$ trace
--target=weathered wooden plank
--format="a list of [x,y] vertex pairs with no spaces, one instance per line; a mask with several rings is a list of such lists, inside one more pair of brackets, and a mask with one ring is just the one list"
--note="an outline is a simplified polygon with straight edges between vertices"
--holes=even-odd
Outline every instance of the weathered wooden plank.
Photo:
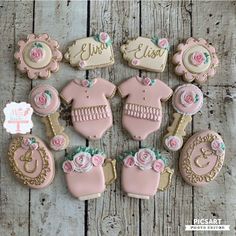
[[[31,235],[83,235],[84,231],[85,221],[84,222],[85,207],[84,202],[81,202],[71,196],[67,189],[64,178],[64,174],[61,168],[62,163],[64,159],[65,152],[54,153],[56,164],[56,175],[52,184],[48,187],[40,191],[31,191],[31,207],[30,211],[31,215],[30,226]],[[64,54],[66,47],[71,44],[73,40],[86,36],[87,6],[87,2],[85,1],[76,2],[64,1],[52,1],[46,2],[40,1],[36,1],[35,6],[35,21],[34,31],[39,34],[46,32],[60,43],[60,48]],[[71,79],[85,76],[85,72],[79,72],[66,63],[60,63],[60,70],[56,73],[52,75],[50,79],[45,81],[39,80],[35,81],[33,85],[47,83],[52,85],[60,91]],[[77,134],[71,126],[67,126],[65,132],[70,136],[70,147],[68,151],[78,145],[85,145],[85,140]],[[39,122],[39,117],[35,117],[37,124],[33,132],[44,139],[46,139],[43,125]],[[65,124],[69,124],[72,122],[69,122],[70,117],[63,112],[63,117],[64,121],[59,121]]]
[[[90,34],[92,35],[101,31],[105,31],[109,33],[112,38],[113,42],[116,63],[113,67],[98,70],[102,77],[109,80],[117,85],[129,77],[138,73],[138,71],[130,68],[123,61],[119,50],[121,44],[125,42],[129,37],[137,37],[139,34],[139,1],[91,1],[90,12]],[[120,176],[120,167],[118,163],[117,168],[118,178],[115,184],[107,188],[107,190],[100,199],[88,202],[88,235],[139,235],[139,201],[135,199],[131,199],[124,195],[121,189]],[[137,149],[140,143],[131,140],[127,133],[122,130],[121,125],[122,103],[119,97],[117,96],[112,99],[112,107],[114,124],[111,130],[104,136],[100,142],[89,142],[90,146],[95,146],[101,148],[107,153],[108,157],[116,158],[120,153],[126,150]]]
[[[17,47],[16,43],[23,34],[25,30],[32,30],[33,3],[27,3],[9,2],[5,1],[0,3],[0,33],[1,37],[0,58],[0,67],[1,75],[0,84],[1,90],[0,103],[1,111],[9,101],[23,101],[27,99],[27,95],[30,90],[31,82],[28,80],[24,79],[22,75],[16,71],[14,63],[13,55]],[[11,169],[10,171],[7,154],[8,145],[12,135],[7,134],[4,128],[2,127],[0,133],[0,151],[1,155],[0,162],[0,228],[0,235],[28,235],[29,215],[29,192],[28,188],[20,184],[12,174]],[[3,126],[4,116],[2,111],[1,114],[1,125]]]
[[[201,113],[197,114],[194,119],[193,127],[195,132],[201,129],[212,129],[221,134],[226,144],[227,148],[225,163],[221,172],[215,181],[211,182],[206,188],[194,188],[194,197],[193,201],[194,209],[194,218],[222,219],[222,224],[229,224],[232,231],[216,234],[219,235],[235,235],[235,221],[234,217],[236,212],[234,195],[235,191],[235,182],[236,180],[234,170],[236,163],[234,159],[236,152],[235,146],[233,142],[236,131],[234,126],[235,120],[235,103],[230,96],[235,94],[235,59],[235,50],[231,50],[236,47],[236,34],[235,30],[236,18],[236,4],[232,1],[227,2],[223,1],[200,3],[194,0],[192,13],[193,19],[193,35],[197,37],[203,37],[207,39],[216,47],[220,63],[216,76],[209,81],[210,86],[204,85],[202,87],[205,95],[205,104]],[[215,235],[215,232],[210,232],[206,235]],[[197,232],[196,235],[203,235]]]
[[[164,150],[162,142],[163,137],[165,134],[168,126],[172,121],[172,115],[174,111],[171,105],[171,98],[170,101],[162,104],[163,111],[163,118],[160,130],[150,135],[147,139],[142,142],[143,146],[152,146],[159,150],[170,159],[170,164],[175,170],[171,188],[167,191],[163,192],[157,192],[156,196],[152,200],[146,201],[142,201],[141,216],[142,221],[141,228],[142,235],[187,235],[184,229],[184,225],[191,222],[192,218],[192,189],[183,185],[178,173],[178,153],[169,153]],[[142,20],[142,35],[149,37],[156,35],[160,37],[168,37],[171,47],[169,54],[169,58],[164,72],[160,74],[142,72],[142,74],[154,78],[159,78],[173,89],[183,82],[173,73],[174,69],[171,62],[171,58],[175,51],[177,44],[184,39],[189,37],[191,32],[191,8],[190,1],[144,1],[142,4]],[[189,127],[187,131],[191,131]]]

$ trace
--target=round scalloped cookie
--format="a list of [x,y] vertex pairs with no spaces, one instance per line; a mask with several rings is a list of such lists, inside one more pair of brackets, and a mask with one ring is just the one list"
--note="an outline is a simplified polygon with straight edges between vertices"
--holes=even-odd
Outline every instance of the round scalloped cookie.
[[40,77],[44,79],[50,78],[51,72],[57,72],[59,69],[59,63],[62,59],[62,53],[58,50],[59,46],[58,42],[52,39],[46,34],[37,35],[33,34],[29,34],[26,40],[20,40],[18,43],[19,47],[19,51],[16,52],[14,56],[18,62],[17,67],[20,71],[27,74],[29,79],[36,79]]
[[191,136],[185,144],[181,152],[179,162],[179,166],[180,172],[184,180],[189,184],[195,186],[203,186],[215,179],[217,175],[220,171],[223,165],[224,160],[225,156],[225,145],[220,135],[215,132],[210,130],[201,131]]
[[177,75],[182,76],[185,81],[190,82],[195,81],[200,84],[206,82],[208,77],[213,77],[216,72],[215,68],[218,66],[219,62],[216,52],[215,48],[209,44],[206,40],[201,38],[197,39],[193,38],[189,38],[185,43],[182,43],[177,46],[177,51],[174,55],[172,60],[175,65],[176,63],[175,72]]

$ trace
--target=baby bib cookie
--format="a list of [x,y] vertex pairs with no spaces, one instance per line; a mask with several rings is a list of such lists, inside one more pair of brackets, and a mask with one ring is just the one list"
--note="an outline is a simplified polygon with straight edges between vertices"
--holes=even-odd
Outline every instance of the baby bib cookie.
[[215,68],[218,66],[219,62],[216,52],[215,48],[209,44],[206,40],[201,38],[197,39],[193,38],[190,38],[184,43],[179,44],[177,48],[177,53],[173,57],[173,63],[176,64],[175,71],[176,74],[182,76],[185,81],[190,82],[195,81],[200,84],[206,82],[209,77],[213,77],[216,72]]
[[28,187],[37,189],[46,187],[53,181],[55,172],[55,168],[54,159],[51,153],[47,148],[43,141],[37,137],[32,135],[21,135],[14,138],[10,144],[9,148],[8,155],[10,166],[14,174],[18,180]]
[[49,137],[50,141],[50,147],[55,151],[60,151],[65,149],[69,144],[69,137],[63,132],[65,128],[61,126],[59,122],[59,114],[57,111],[60,105],[60,100],[58,92],[55,88],[50,85],[46,84],[42,84],[33,88],[30,93],[29,97],[29,101],[34,111],[34,113],[42,117],[42,121],[45,125],[46,129],[46,135]]
[[59,63],[62,59],[62,54],[59,50],[59,46],[58,42],[52,39],[46,34],[37,35],[33,34],[29,34],[26,40],[20,40],[18,43],[19,47],[19,51],[16,52],[14,56],[18,62],[17,67],[20,71],[27,74],[29,79],[36,79],[39,77],[45,79],[49,78],[52,72],[57,72],[59,69]]
[[221,169],[223,165],[225,154],[225,145],[220,135],[213,131],[209,130],[205,131],[202,131],[195,134],[191,137],[189,139],[184,146],[181,152],[179,162],[179,166],[181,174],[185,181],[189,184],[195,186],[203,186],[210,182],[214,180]]
[[132,151],[123,153],[119,158],[122,162],[122,171],[121,180],[122,188],[127,194],[130,197],[145,199],[149,199],[151,197],[155,195],[158,189],[163,191],[169,187],[171,183],[171,179],[173,174],[173,170],[166,166],[168,161],[156,150],[148,148],[143,148],[136,151]]
[[125,104],[123,108],[122,123],[123,127],[128,131],[134,140],[143,140],[151,133],[158,130],[160,127],[162,119],[162,110],[161,101],[166,101],[169,99],[173,92],[171,88],[161,81],[157,79],[152,79],[145,77],[134,76],[124,82],[118,86],[118,91],[122,98],[126,98]]
[[71,64],[71,66],[75,67],[81,70],[93,69],[98,68],[106,67],[114,64],[114,57],[112,45],[112,42],[108,34],[104,32],[101,32],[101,33],[92,37],[85,38],[76,40],[73,44],[74,45],[70,46],[64,56],[67,61]]
[[[112,183],[116,179],[116,175],[115,162],[110,159],[106,159],[105,154],[100,150],[87,147],[80,146],[72,153],[66,156],[66,159],[63,164],[62,167],[65,174],[66,182],[69,190],[72,195],[80,200],[86,200],[94,198],[100,197],[105,190],[106,186]],[[104,168],[102,167],[104,163]],[[110,162],[110,164],[107,163]]]
[[83,136],[88,139],[92,140],[96,140],[100,139],[103,135],[113,124],[111,107],[108,99],[113,97],[116,90],[116,86],[110,82],[104,79],[100,78],[89,79],[91,80],[83,79],[81,80],[77,79],[73,80],[67,85],[63,89],[60,94],[61,98],[68,104],[72,102],[72,109],[71,113],[73,126],[76,131]]
[[167,39],[165,38],[159,38],[155,37],[151,38],[139,37],[133,40],[128,40],[127,43],[121,46],[121,51],[123,55],[123,57],[128,63],[128,65],[135,68],[147,70],[147,71],[162,72],[164,71],[167,60],[169,48],[169,43]]

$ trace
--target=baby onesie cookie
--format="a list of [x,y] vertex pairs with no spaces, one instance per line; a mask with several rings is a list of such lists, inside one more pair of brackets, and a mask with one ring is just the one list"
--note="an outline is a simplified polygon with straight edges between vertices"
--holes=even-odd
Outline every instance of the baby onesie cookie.
[[165,38],[160,38],[154,37],[150,39],[150,38],[143,37],[139,37],[133,40],[128,40],[127,43],[121,46],[121,52],[123,53],[123,57],[128,63],[128,65],[135,68],[147,70],[147,71],[162,72],[164,71],[167,60],[169,48],[169,43],[167,39]]
[[186,136],[185,129],[189,122],[190,123],[192,119],[191,116],[197,113],[201,108],[203,104],[203,94],[201,90],[196,86],[192,84],[185,84],[176,88],[172,98],[172,102],[173,108],[178,112],[173,114],[174,120],[171,126],[168,127],[168,132],[164,138],[164,145],[167,150],[172,151],[178,151],[182,147],[183,143],[183,136]]
[[216,74],[215,68],[218,66],[219,62],[216,52],[215,48],[209,44],[206,40],[201,38],[197,39],[193,38],[190,38],[184,43],[179,44],[177,48],[177,53],[173,57],[173,63],[176,64],[175,71],[176,74],[182,76],[185,81],[190,82],[195,81],[200,84],[206,82],[208,77],[212,77]]
[[113,53],[112,42],[108,34],[104,32],[101,32],[101,33],[94,36],[95,37],[90,37],[76,40],[73,44],[74,45],[70,46],[64,56],[65,58],[70,64],[78,69],[83,70],[99,68],[106,67],[114,64],[114,57]]
[[29,97],[29,101],[35,113],[36,114],[42,117],[42,120],[46,127],[46,133],[47,135],[50,139],[50,146],[53,150],[58,151],[63,150],[67,147],[69,143],[69,139],[67,135],[63,132],[65,128],[61,126],[58,119],[59,119],[59,114],[57,111],[60,105],[60,100],[59,95],[56,89],[50,85],[45,84],[41,84],[33,88],[30,93]]
[[55,168],[54,159],[51,153],[41,139],[35,136],[26,134],[28,135],[21,135],[14,137],[10,144],[9,148],[8,155],[10,166],[14,174],[19,181],[31,188],[40,189],[38,188],[43,188],[49,185],[53,180],[55,172]]
[[167,160],[156,150],[148,148],[143,148],[136,151],[124,152],[119,158],[122,162],[122,169],[121,182],[122,188],[127,194],[130,197],[145,199],[148,199],[156,194],[156,192],[158,189],[163,191],[169,187],[171,183],[171,179],[173,174],[173,170],[168,167],[164,167],[167,165]]
[[215,132],[210,130],[202,131],[195,134],[191,137],[189,139],[184,146],[181,152],[179,162],[179,166],[180,172],[185,181],[189,184],[195,186],[203,186],[215,179],[217,175],[220,171],[223,165],[225,154],[225,145],[220,135]]
[[91,80],[83,79],[79,80],[79,79],[72,80],[69,84],[64,87],[60,94],[61,98],[67,103],[72,103],[72,109],[71,113],[73,126],[77,132],[86,138],[91,140],[95,140],[100,139],[107,130],[111,127],[113,122],[112,117],[112,113],[108,99],[113,97],[116,90],[116,86],[110,82],[104,79],[100,78],[96,78]]
[[64,162],[62,166],[65,176],[67,185],[70,192],[73,196],[79,198],[79,200],[86,200],[94,198],[100,197],[105,190],[106,185],[111,184],[116,178],[115,161],[110,159],[106,159],[105,154],[100,150],[87,147],[80,146],[72,153],[66,156],[66,160]]
[[162,112],[161,101],[166,101],[169,99],[173,92],[171,88],[161,81],[157,79],[151,79],[147,77],[142,78],[138,76],[134,76],[121,84],[118,88],[118,90],[122,98],[126,98],[126,101],[123,110],[122,122],[123,126],[130,134],[134,140],[143,140],[151,133],[159,129],[161,124],[162,116]]
[[46,34],[37,35],[33,34],[29,34],[27,37],[27,40],[20,40],[18,43],[19,47],[19,51],[15,53],[14,57],[18,60],[17,67],[20,71],[27,74],[29,79],[36,79],[39,77],[46,79],[50,77],[51,72],[57,72],[59,69],[59,63],[62,59],[62,55],[59,50],[59,46],[58,42],[52,39]]

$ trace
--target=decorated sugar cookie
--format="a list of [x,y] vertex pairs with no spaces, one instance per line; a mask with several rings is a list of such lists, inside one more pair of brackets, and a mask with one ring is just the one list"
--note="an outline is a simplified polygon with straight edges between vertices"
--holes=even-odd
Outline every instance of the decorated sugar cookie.
[[104,79],[100,78],[95,78],[90,80],[84,79],[77,79],[73,80],[67,85],[63,89],[60,94],[61,98],[68,104],[72,102],[72,109],[71,113],[73,126],[77,132],[86,138],[91,140],[95,140],[100,139],[103,135],[112,125],[112,114],[108,98],[112,98],[114,95],[116,90],[116,86],[110,82]]
[[181,152],[179,162],[179,168],[182,176],[187,183],[194,186],[203,186],[210,182],[214,180],[220,171],[223,165],[225,154],[225,145],[220,135],[215,132],[210,130],[202,131],[195,134],[191,137],[189,139],[185,144]]
[[201,90],[196,86],[192,84],[185,84],[176,88],[172,98],[172,102],[173,108],[178,112],[173,114],[174,120],[171,126],[168,127],[168,132],[164,138],[164,145],[167,150],[172,151],[176,151],[180,150],[183,144],[183,138],[186,134],[185,129],[188,124],[192,119],[192,115],[196,114],[201,108],[203,104],[203,94]]
[[107,159],[105,155],[102,151],[88,147],[84,147],[80,146],[72,153],[66,156],[66,159],[63,163],[62,167],[65,174],[66,182],[69,190],[72,195],[80,200],[86,200],[94,198],[100,197],[105,190],[106,186],[112,183],[116,178],[115,160]]
[[73,66],[81,70],[93,69],[98,68],[106,67],[114,64],[114,58],[111,38],[110,38],[108,34],[104,32],[100,32],[102,33],[96,35],[92,37],[85,38],[76,40],[73,44],[74,45],[70,46],[64,56],[67,61]]
[[199,39],[190,38],[184,43],[179,44],[177,48],[177,52],[173,58],[173,63],[176,64],[175,71],[176,75],[181,75],[185,81],[190,82],[195,81],[200,84],[206,82],[207,79],[214,76],[216,72],[215,68],[217,67],[219,63],[215,48],[209,44],[206,40],[201,38]]
[[35,136],[31,135],[20,135],[13,138],[10,144],[9,148],[8,155],[10,166],[16,178],[24,184],[31,188],[43,188],[49,185],[53,180],[55,172],[55,166],[53,157],[51,153],[44,144],[42,140]]
[[35,113],[36,114],[42,117],[42,120],[46,127],[46,133],[47,135],[50,139],[50,146],[53,150],[58,151],[64,150],[68,145],[69,143],[69,139],[67,135],[63,132],[65,128],[61,126],[58,119],[59,119],[59,114],[57,111],[60,105],[60,99],[58,93],[56,89],[50,85],[43,84],[35,87],[31,90],[29,97],[29,101]]
[[18,62],[17,67],[21,72],[26,73],[30,79],[36,79],[39,77],[46,79],[50,77],[51,72],[57,72],[59,69],[59,63],[62,59],[62,55],[59,50],[59,46],[58,42],[52,39],[46,34],[37,35],[33,34],[29,34],[27,37],[27,40],[20,40],[18,43],[19,47],[19,51],[17,51],[14,55]]
[[168,167],[166,167],[168,161],[156,150],[148,148],[143,148],[136,151],[132,151],[123,153],[119,158],[122,163],[122,170],[121,181],[122,187],[129,197],[139,198],[144,199],[148,199],[156,194],[157,190],[163,191],[169,187],[171,183],[171,179],[174,171]]
[[128,65],[135,68],[147,70],[147,71],[162,72],[164,71],[167,60],[169,48],[169,43],[167,39],[165,38],[159,38],[155,37],[151,38],[139,37],[135,39],[127,41],[127,43],[121,46],[121,51],[123,55],[123,57],[128,63]]
[[143,140],[151,133],[158,130],[161,124],[162,118],[162,112],[161,101],[167,101],[172,94],[173,90],[161,81],[157,79],[152,79],[145,77],[134,76],[121,84],[118,88],[118,90],[122,98],[126,98],[126,102],[123,108],[123,112],[122,121],[123,126],[130,134],[134,140]]

